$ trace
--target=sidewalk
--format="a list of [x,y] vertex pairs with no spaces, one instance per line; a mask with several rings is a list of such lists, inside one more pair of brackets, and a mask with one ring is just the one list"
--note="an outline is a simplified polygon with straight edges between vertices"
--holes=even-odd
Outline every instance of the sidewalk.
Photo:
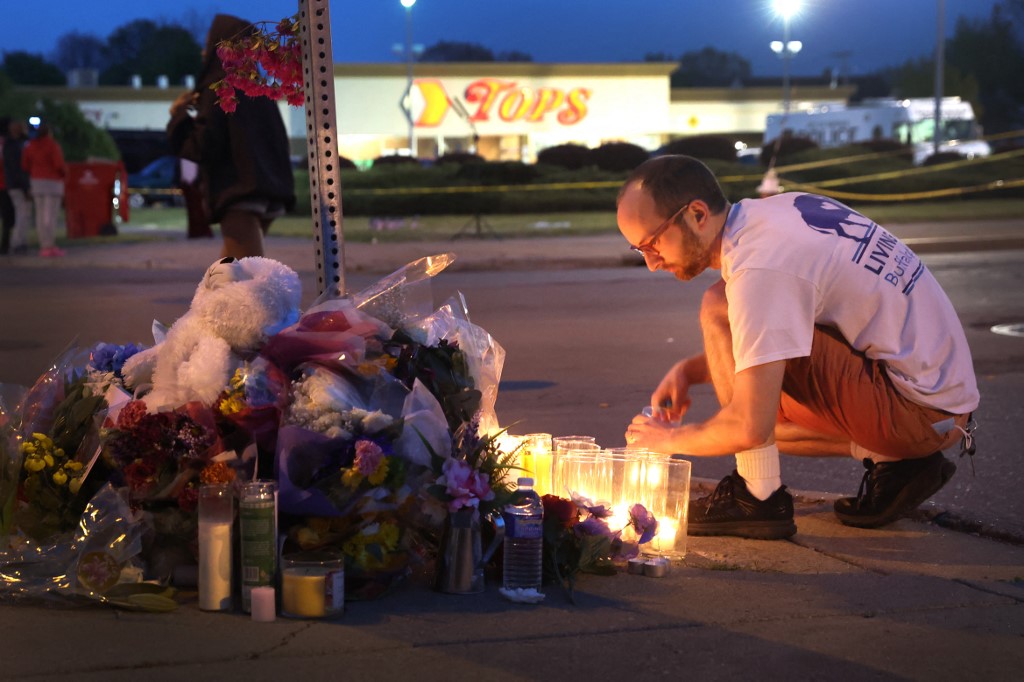
[[[452,596],[431,591],[428,574],[418,573],[395,593],[373,602],[350,603],[338,622],[279,620],[270,624],[253,623],[241,613],[215,614],[198,610],[194,593],[182,592],[180,608],[169,614],[131,613],[105,608],[62,610],[0,603],[0,680],[237,680],[528,680],[587,682],[610,679],[783,680],[825,679],[848,680],[1018,680],[1024,665],[1024,544],[1003,542],[931,523],[943,513],[928,502],[912,517],[878,530],[853,529],[837,523],[827,495],[797,491],[797,534],[789,540],[772,542],[727,538],[690,538],[687,556],[663,579],[632,575],[580,577],[576,605],[570,604],[556,586],[548,587],[545,603],[534,607],[511,604],[501,598],[492,579],[483,595]],[[347,271],[385,274],[423,255],[448,251],[458,254],[453,270],[639,265],[618,235],[587,237],[346,245]],[[7,258],[0,266],[129,268],[205,270],[216,257],[220,240],[187,241],[181,235],[165,242],[70,247],[66,259]],[[1024,220],[941,226],[895,226],[891,230],[922,253],[986,249],[1024,248]],[[270,237],[266,253],[307,274],[316,269],[310,240]],[[694,495],[709,491],[712,481],[694,481]]]
[[[623,238],[616,233],[591,236],[543,237],[528,239],[469,239],[380,243],[345,243],[345,273],[386,274],[422,256],[448,252],[457,254],[451,271],[633,266],[642,266],[641,257],[629,251]],[[45,259],[36,255],[0,257],[0,266],[27,267],[91,267],[141,269],[190,269],[201,273],[218,257],[220,238],[188,240],[182,231],[159,233],[166,239],[142,242],[103,244],[70,243],[65,258]],[[961,250],[994,250],[1024,248],[1024,221],[1018,220],[987,221],[896,225],[889,229],[919,253],[955,252]],[[277,237],[272,234],[266,239],[266,256],[284,262],[301,274],[314,273],[316,265],[312,239]],[[122,233],[145,231],[128,225]]]
[[760,541],[731,538],[690,538],[688,555],[663,579],[626,574],[580,577],[574,606],[552,585],[543,604],[527,607],[503,601],[492,580],[480,595],[445,595],[429,589],[429,575],[419,574],[396,592],[376,601],[349,603],[343,618],[333,622],[279,620],[268,624],[251,622],[245,615],[199,612],[194,593],[182,593],[183,604],[170,614],[140,614],[101,608],[60,611],[26,606],[0,606],[2,679],[151,680],[626,680],[631,679],[880,680],[1017,680],[1024,665],[1024,547],[995,542],[905,519],[879,531],[842,527],[832,515],[829,501],[802,494],[797,509],[798,534],[788,541]]

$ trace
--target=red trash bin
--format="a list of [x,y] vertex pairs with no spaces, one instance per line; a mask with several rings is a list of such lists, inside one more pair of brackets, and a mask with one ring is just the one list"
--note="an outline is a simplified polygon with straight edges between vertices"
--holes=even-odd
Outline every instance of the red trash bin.
[[117,233],[116,223],[129,219],[127,174],[122,161],[91,160],[84,162],[68,163],[65,181],[65,209],[68,238],[75,238]]

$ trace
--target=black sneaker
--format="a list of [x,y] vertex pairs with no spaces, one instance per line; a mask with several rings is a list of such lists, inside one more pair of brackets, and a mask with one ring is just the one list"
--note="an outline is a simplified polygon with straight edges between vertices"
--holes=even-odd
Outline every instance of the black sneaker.
[[841,498],[834,503],[835,514],[843,524],[863,528],[873,528],[882,526],[905,516],[942,488],[956,472],[956,465],[944,457],[940,451],[924,458],[877,463],[867,459],[863,460],[866,471],[855,498]]
[[723,478],[711,495],[689,502],[687,533],[697,536],[713,536],[726,535],[757,539],[783,539],[791,536],[796,532],[792,498],[783,485],[766,500],[762,501],[750,494],[743,478],[734,470],[731,475]]

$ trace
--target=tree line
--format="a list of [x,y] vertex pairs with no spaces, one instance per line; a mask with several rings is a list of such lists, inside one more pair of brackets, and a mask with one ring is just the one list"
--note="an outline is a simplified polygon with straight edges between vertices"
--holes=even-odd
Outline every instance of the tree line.
[[[95,69],[101,85],[128,85],[132,75],[140,75],[145,83],[154,83],[158,75],[167,76],[171,83],[181,83],[185,76],[197,74],[201,66],[200,45],[207,23],[193,12],[181,22],[134,20],[114,29],[105,39],[74,30],[61,36],[51,56],[20,51],[4,52],[0,75],[17,85],[65,85],[69,71],[77,69]],[[1000,0],[988,18],[972,19],[960,18],[945,46],[944,92],[971,101],[987,133],[1024,127],[1024,34],[1024,0]],[[750,62],[738,54],[709,46],[676,54],[648,53],[643,60],[679,64],[671,77],[671,87],[723,87],[755,83]],[[927,55],[848,80],[857,87],[853,100],[869,97],[928,97],[934,93],[934,55]],[[416,59],[420,62],[530,62],[532,56],[518,51],[496,52],[475,42],[441,41],[427,47]],[[828,80],[833,74],[823,73],[822,78]]]

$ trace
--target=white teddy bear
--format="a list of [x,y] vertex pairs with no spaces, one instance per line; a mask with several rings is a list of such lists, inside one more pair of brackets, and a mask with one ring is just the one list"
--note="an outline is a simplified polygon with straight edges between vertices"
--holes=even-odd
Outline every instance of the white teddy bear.
[[211,405],[228,383],[230,378],[242,361],[241,354],[258,350],[270,336],[298,321],[302,286],[295,271],[278,261],[261,257],[220,259],[208,269],[193,298],[189,311],[173,324],[162,341],[158,338],[156,345],[131,357],[122,371],[128,386],[138,390],[151,383],[153,388],[142,397],[150,412],[178,407],[192,400]]

